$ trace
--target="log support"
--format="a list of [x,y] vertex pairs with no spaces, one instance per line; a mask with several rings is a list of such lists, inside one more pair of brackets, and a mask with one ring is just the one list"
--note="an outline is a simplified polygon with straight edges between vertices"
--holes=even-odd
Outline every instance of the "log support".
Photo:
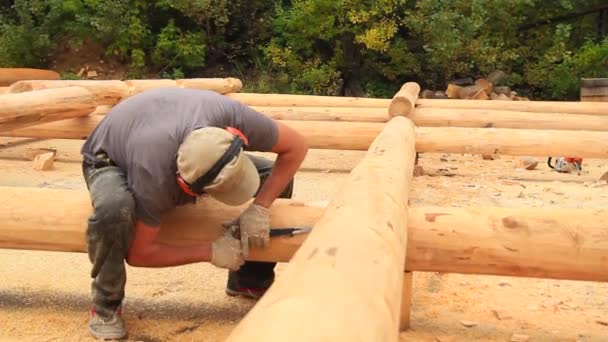
[[408,330],[410,326],[411,314],[412,295],[413,281],[413,272],[409,271],[405,271],[403,275],[402,296],[401,300],[400,315],[400,331],[404,331]]

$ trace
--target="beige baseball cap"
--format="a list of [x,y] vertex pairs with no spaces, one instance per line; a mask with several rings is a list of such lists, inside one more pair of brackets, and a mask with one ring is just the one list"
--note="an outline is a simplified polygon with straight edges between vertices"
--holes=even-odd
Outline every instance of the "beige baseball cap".
[[[190,184],[194,183],[197,179],[203,175],[219,160],[229,147],[234,138],[233,134],[224,129],[213,127],[204,127],[193,131],[186,137],[178,149],[177,158],[177,169],[182,178]],[[258,189],[260,182],[259,175],[255,166],[251,160],[241,149],[238,155],[222,169],[216,178],[205,187],[204,191],[216,199],[228,205],[239,205],[245,203],[253,197]]]

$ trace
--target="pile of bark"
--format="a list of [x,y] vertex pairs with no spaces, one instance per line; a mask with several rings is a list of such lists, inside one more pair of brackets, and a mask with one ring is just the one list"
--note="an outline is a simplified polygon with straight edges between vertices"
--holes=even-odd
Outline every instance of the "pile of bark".
[[528,97],[521,97],[508,86],[501,85],[502,80],[506,77],[504,72],[498,70],[491,73],[485,78],[481,78],[474,80],[471,78],[456,79],[448,83],[446,91],[438,91],[424,90],[421,94],[421,98],[439,98],[460,99],[483,100],[525,101],[529,101]]

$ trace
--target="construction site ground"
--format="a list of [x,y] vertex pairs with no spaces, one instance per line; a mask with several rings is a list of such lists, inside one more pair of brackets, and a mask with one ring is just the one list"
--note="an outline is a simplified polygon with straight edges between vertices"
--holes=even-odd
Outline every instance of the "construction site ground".
[[[414,276],[411,330],[401,334],[402,341],[608,341],[608,283],[471,275],[427,273],[417,272]],[[595,182],[608,168],[608,161],[585,159],[582,175],[559,174],[546,167],[546,156],[540,156],[538,168],[530,171],[521,169],[517,157],[502,156],[495,160],[484,160],[478,155],[444,154],[421,154],[419,163],[429,175],[415,177],[410,197],[410,205],[468,206],[608,208],[608,186]],[[90,266],[86,254],[0,249],[0,341],[94,341],[87,333],[90,280]],[[124,314],[131,341],[223,341],[254,304],[251,300],[226,296],[224,292],[227,272],[205,263],[170,268],[146,269],[129,267]],[[18,139],[3,138],[0,142],[0,186],[86,189],[81,174],[79,149],[83,141]],[[365,152],[312,150],[296,177],[295,198],[306,200],[329,200]],[[57,149],[54,169],[47,171],[33,171],[31,156],[47,148]],[[287,264],[278,264],[278,278]]]

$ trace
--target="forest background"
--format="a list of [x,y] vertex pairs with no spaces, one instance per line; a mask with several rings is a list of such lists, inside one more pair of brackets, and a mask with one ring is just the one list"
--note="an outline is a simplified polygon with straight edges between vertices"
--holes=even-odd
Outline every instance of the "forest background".
[[608,3],[604,0],[240,0],[14,0],[0,0],[0,67],[27,67],[60,69],[63,79],[82,78],[82,65],[100,69],[101,76],[131,78],[236,77],[244,81],[244,92],[391,97],[405,81],[417,81],[423,89],[444,90],[450,80],[469,77],[480,78],[500,69],[507,75],[504,84],[516,89],[518,93],[535,100],[578,100],[581,77],[608,77]]

